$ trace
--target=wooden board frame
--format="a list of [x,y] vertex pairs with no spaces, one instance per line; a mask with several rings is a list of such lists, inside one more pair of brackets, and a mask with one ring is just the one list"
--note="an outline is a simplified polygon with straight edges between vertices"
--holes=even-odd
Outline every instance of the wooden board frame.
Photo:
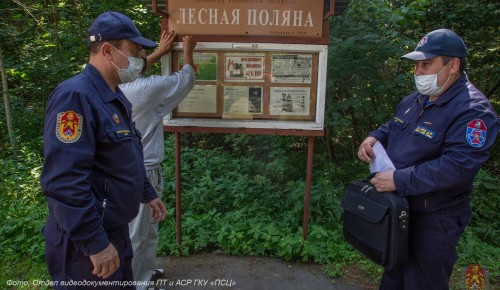
[[[270,71],[270,56],[276,54],[311,55],[313,60],[313,75],[310,84],[284,83],[273,83],[268,75],[262,82],[229,82],[224,79],[224,69],[219,67],[217,81],[203,81],[199,83],[205,85],[209,84],[217,86],[217,113],[180,113],[175,111],[164,119],[164,125],[170,127],[201,127],[224,128],[243,128],[279,130],[323,130],[325,100],[326,92],[326,75],[328,46],[322,45],[259,43],[210,43],[200,42],[196,48],[195,52],[210,52],[219,54],[218,65],[223,65],[223,56],[237,52],[250,54],[254,53],[266,56],[265,73]],[[242,116],[228,116],[223,113],[222,105],[223,99],[223,91],[225,86],[254,86],[263,88],[263,112],[259,114],[254,114]],[[286,87],[305,88],[310,89],[310,110],[308,116],[271,115],[269,111],[270,92],[272,88],[288,88]],[[163,57],[162,62],[163,73],[168,74],[178,69],[177,56],[182,49],[182,43],[176,43],[173,49],[173,53]]]
[[[328,45],[330,41],[330,23],[329,21],[330,17],[334,15],[335,5],[335,0],[323,0],[323,17],[321,30],[323,34],[319,37],[310,37],[292,36],[294,37],[274,35],[273,36],[267,35],[217,35],[197,34],[193,34],[199,42],[226,42],[230,41],[234,43],[242,42],[243,43],[249,42],[256,43],[276,43],[299,44],[307,44]],[[170,31],[168,23],[169,14],[169,5],[168,0],[152,0],[151,7],[153,13],[162,17],[162,31],[166,30]],[[183,35],[178,35],[176,41],[181,43]],[[163,4],[165,10],[158,9],[159,3]],[[263,4],[257,4],[256,8]]]
[[[249,86],[253,84],[262,87],[262,100],[263,104],[261,117],[253,115],[251,120],[246,115],[244,119],[226,119],[221,112],[221,90],[230,84],[221,77],[222,70],[217,69],[217,79],[214,83],[217,87],[217,109],[215,113],[201,114],[183,114],[175,111],[164,118],[164,132],[175,132],[176,188],[176,240],[180,251],[182,234],[181,217],[181,147],[180,137],[182,132],[225,133],[246,134],[259,134],[293,136],[308,136],[308,144],[305,195],[304,194],[303,237],[307,241],[314,148],[314,138],[324,135],[323,125],[324,121],[327,74],[327,60],[330,26],[329,18],[334,15],[334,0],[323,0],[322,36],[316,37],[287,36],[251,35],[193,35],[198,43],[195,52],[216,52],[219,58],[223,58],[226,53],[262,53],[266,54],[264,73],[269,73],[269,55],[275,53],[312,55],[312,76],[310,84],[286,83],[276,83],[269,79],[257,83],[236,82],[231,84]],[[272,87],[283,88],[291,87],[306,88],[310,91],[310,104],[307,118],[291,116],[273,118],[269,108]],[[166,56],[162,57],[162,75],[169,75],[179,69],[177,59],[173,60],[172,55],[176,58],[182,48],[182,34],[178,34],[173,52]],[[169,31],[168,24],[168,0],[165,0],[165,11],[159,11],[156,0],[152,0],[152,11],[162,17],[162,31]],[[222,61],[218,59],[218,67]]]

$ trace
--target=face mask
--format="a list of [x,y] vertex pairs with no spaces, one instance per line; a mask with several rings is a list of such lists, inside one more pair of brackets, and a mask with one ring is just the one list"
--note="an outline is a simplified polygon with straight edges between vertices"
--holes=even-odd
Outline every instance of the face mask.
[[128,58],[128,60],[129,64],[127,68],[123,69],[118,68],[118,66],[112,62],[111,62],[117,69],[121,82],[124,83],[131,82],[137,79],[141,73],[144,67],[144,61],[142,58],[138,58],[130,56],[128,56],[128,57],[119,50],[115,48],[119,53]]
[[430,96],[435,96],[439,94],[450,78],[451,74],[446,81],[442,86],[438,86],[437,82],[438,78],[438,76],[443,70],[446,66],[437,73],[438,74],[422,75],[420,76],[414,75],[415,82],[418,93],[419,92],[422,94]]

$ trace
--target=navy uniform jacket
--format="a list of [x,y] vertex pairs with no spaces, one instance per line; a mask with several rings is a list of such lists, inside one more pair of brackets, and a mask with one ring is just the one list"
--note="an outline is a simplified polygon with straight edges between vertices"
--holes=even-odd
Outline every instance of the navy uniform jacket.
[[397,170],[394,173],[394,180],[397,192],[403,196],[407,196],[412,210],[433,211],[460,205],[468,204],[473,187],[473,181],[481,166],[487,160],[499,129],[499,122],[498,117],[486,97],[470,83],[464,74],[435,101],[433,105],[425,107],[428,96],[416,92],[406,97],[398,104],[395,115],[390,121],[369,134],[381,142]]
[[61,83],[50,95],[47,106],[44,133],[44,152],[45,158],[41,179],[41,187],[48,201],[49,214],[46,226],[55,226],[73,241],[85,255],[93,255],[105,249],[110,244],[106,232],[125,226],[137,215],[140,201],[147,203],[158,196],[148,181],[143,162],[143,154],[140,135],[131,122],[131,105],[119,89],[114,94],[96,69],[88,63],[86,68],[79,74]]

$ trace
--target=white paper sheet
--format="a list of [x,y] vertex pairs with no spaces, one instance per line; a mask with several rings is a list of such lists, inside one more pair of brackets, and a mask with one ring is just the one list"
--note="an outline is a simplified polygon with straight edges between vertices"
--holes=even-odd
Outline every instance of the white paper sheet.
[[371,173],[376,172],[382,172],[390,170],[395,170],[395,168],[392,162],[388,156],[383,146],[378,141],[374,144],[373,149],[376,157],[371,160],[370,165],[370,169]]

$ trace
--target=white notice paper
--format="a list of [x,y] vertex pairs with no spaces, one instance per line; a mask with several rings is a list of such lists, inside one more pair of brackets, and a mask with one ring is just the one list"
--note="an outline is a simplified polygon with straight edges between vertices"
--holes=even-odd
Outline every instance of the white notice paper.
[[374,145],[373,148],[376,158],[375,158],[370,161],[370,169],[371,173],[378,172],[382,172],[390,170],[394,170],[396,169],[387,154],[384,148],[381,144],[381,143],[377,141]]

